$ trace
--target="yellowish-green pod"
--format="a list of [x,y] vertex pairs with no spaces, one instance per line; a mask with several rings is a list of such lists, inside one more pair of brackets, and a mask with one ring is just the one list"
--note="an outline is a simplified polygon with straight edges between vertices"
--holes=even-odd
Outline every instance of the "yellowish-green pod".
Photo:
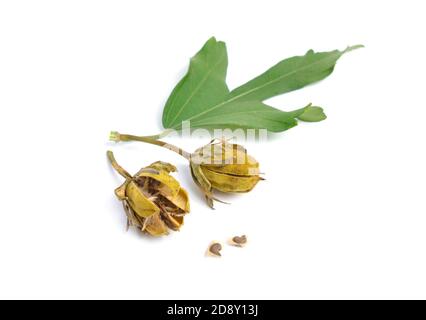
[[235,163],[218,166],[220,165],[202,165],[202,167],[215,172],[234,175],[243,176],[248,176],[259,175],[259,165],[257,161],[252,157],[247,155],[243,163],[237,163],[237,159]]
[[214,197],[211,191],[216,190],[227,193],[242,193],[251,191],[262,178],[260,177],[259,164],[254,158],[250,156],[244,148],[236,144],[232,144],[222,140],[218,143],[211,143],[197,150],[192,154],[190,162],[191,172],[196,183],[203,191],[208,203],[212,208]]
[[242,193],[251,191],[256,185],[261,178],[255,175],[248,176],[248,175],[241,176],[212,171],[212,170],[203,167],[204,176],[210,181],[212,188],[222,192],[229,192]]

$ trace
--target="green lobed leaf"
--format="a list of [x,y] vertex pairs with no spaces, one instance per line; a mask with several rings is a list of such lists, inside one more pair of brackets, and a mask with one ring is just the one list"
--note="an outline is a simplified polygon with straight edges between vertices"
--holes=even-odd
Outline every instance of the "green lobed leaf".
[[283,60],[259,76],[230,92],[226,84],[227,59],[226,44],[213,38],[209,39],[199,52],[191,59],[189,68],[187,73],[174,89],[166,103],[163,114],[163,126],[167,129],[181,130],[183,121],[190,121],[191,128],[222,129],[226,128],[259,129],[267,129],[273,132],[278,132],[286,130],[297,125],[298,120],[310,122],[323,121],[326,117],[322,108],[310,106],[288,112],[277,109],[267,105],[263,101],[274,96],[296,90],[321,80],[331,74],[338,59],[345,53],[361,46],[350,47],[343,51],[320,52],[316,53],[310,50],[303,56],[298,56]]

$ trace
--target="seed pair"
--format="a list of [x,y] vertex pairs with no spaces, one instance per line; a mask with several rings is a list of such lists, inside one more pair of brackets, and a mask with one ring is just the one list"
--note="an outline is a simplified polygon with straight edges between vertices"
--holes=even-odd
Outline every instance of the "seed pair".
[[[228,241],[228,244],[234,246],[239,247],[243,247],[247,242],[247,238],[246,234],[241,236],[235,236]],[[220,257],[221,255],[222,245],[218,242],[214,242],[208,247],[208,252],[210,255]]]

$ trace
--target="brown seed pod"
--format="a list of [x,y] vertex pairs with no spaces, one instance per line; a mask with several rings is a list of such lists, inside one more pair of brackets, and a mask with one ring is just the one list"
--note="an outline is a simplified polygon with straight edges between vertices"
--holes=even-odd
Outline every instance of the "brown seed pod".
[[115,194],[122,203],[128,219],[127,226],[134,226],[143,232],[153,236],[160,236],[168,234],[168,229],[178,231],[184,222],[184,217],[190,210],[189,201],[189,197],[185,189],[180,186],[179,182],[170,175],[170,173],[176,171],[175,167],[168,163],[158,161],[140,170],[139,172],[132,176],[117,163],[112,152],[108,151],[107,155],[114,169],[126,179],[120,187],[115,190]]
[[222,249],[222,245],[219,243],[214,243],[212,244],[211,244],[208,251],[209,251],[209,253],[215,256],[219,256],[220,258],[221,254],[220,252]]
[[243,236],[236,236],[231,239],[231,243],[232,245],[241,247],[245,245],[247,242],[247,236],[245,235],[241,235]]

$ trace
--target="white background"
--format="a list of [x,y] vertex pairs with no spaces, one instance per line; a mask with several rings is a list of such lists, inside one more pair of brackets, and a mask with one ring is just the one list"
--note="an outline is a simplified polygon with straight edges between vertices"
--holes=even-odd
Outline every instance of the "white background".
[[[0,298],[129,298],[133,299],[236,298],[426,298],[425,121],[425,10],[423,1],[182,1],[1,1],[0,6],[0,117],[1,150],[0,167]],[[321,83],[274,99],[270,103],[283,109],[297,108],[309,102],[325,107],[329,119],[321,123],[301,125],[275,137],[265,144],[247,143],[248,151],[258,159],[267,179],[248,194],[226,198],[232,205],[217,204],[215,212],[207,208],[192,181],[184,159],[166,150],[138,143],[115,145],[107,142],[110,129],[144,135],[159,133],[162,107],[171,90],[186,70],[189,59],[211,35],[227,42],[229,54],[228,83],[231,89],[257,75],[283,58],[303,54],[309,49],[322,50],[344,49],[348,45],[363,43],[366,48],[346,55],[339,61],[334,73]],[[109,168],[105,155],[106,149],[113,149],[119,162],[131,172],[156,160],[173,162],[179,169],[178,178],[191,194],[192,210],[181,232],[159,239],[150,239],[133,231],[125,232],[125,217],[113,191],[123,180]],[[223,241],[233,235],[246,233],[250,242],[244,250],[225,246],[222,259],[206,258],[203,253],[211,240]],[[192,150],[208,141],[173,138],[168,141]]]

